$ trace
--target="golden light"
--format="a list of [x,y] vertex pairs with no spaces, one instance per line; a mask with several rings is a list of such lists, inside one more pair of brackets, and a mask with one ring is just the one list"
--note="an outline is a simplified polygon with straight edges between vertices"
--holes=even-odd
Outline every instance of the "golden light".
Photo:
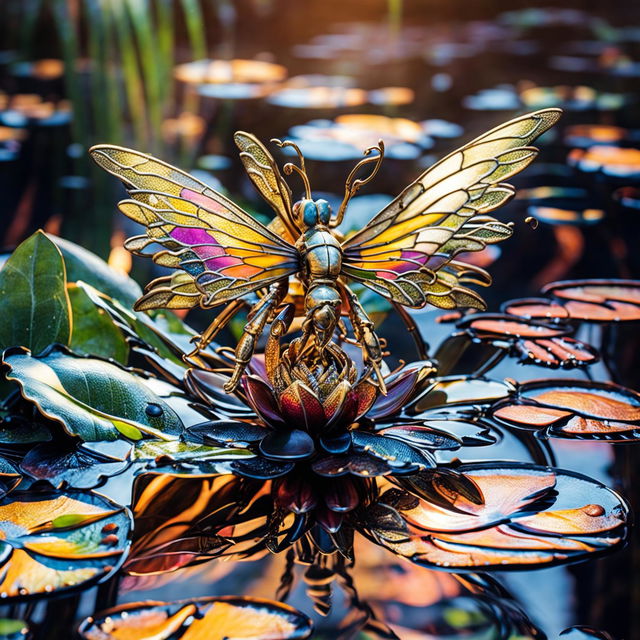
[[174,77],[179,81],[194,85],[207,84],[246,83],[279,83],[284,81],[288,74],[286,67],[278,64],[257,60],[233,59],[231,60],[200,60],[176,66],[174,70]]
[[111,250],[108,259],[108,265],[115,270],[127,276],[131,270],[132,264],[132,259],[131,254],[124,247],[125,234],[120,230],[114,232],[111,238]]
[[568,162],[584,171],[591,171],[602,170],[605,174],[624,177],[640,174],[640,149],[634,148],[625,148],[609,145],[600,145],[591,147],[585,150],[581,149],[573,149],[568,156]]
[[417,142],[424,134],[423,128],[417,122],[404,118],[394,118],[381,115],[367,114],[344,114],[335,118],[336,123],[350,129],[355,130],[372,132],[382,137],[390,136],[408,142]]
[[270,96],[269,101],[278,105],[294,108],[319,108],[324,109],[360,106],[366,104],[368,100],[368,93],[362,89],[336,86],[315,86],[304,88],[286,88],[276,91]]
[[205,132],[206,124],[204,118],[189,112],[182,112],[175,118],[169,118],[164,121],[161,126],[162,138],[169,143],[174,143],[179,140],[184,140],[188,142],[195,142],[199,140]]
[[571,140],[576,139],[585,139],[589,140],[593,143],[597,143],[601,144],[619,142],[625,139],[628,135],[628,130],[621,127],[606,125],[597,125],[576,125],[565,128],[565,139]]
[[57,59],[41,59],[32,63],[31,68],[32,76],[41,80],[53,80],[62,77],[64,70],[64,61]]
[[0,143],[6,142],[17,141],[23,140],[26,136],[26,130],[24,129],[9,127],[0,126]]
[[413,102],[415,98],[415,92],[411,89],[407,87],[391,86],[389,87],[383,87],[369,92],[369,101],[373,104],[384,106],[397,106],[409,104]]

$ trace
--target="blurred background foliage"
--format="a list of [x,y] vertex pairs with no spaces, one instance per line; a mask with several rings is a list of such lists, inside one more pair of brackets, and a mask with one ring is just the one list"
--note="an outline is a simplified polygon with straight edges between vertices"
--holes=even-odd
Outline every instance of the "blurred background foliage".
[[[78,242],[143,281],[150,278],[149,265],[132,264],[121,243],[133,229],[115,211],[121,187],[90,163],[86,150],[94,143],[109,142],[147,151],[200,176],[216,188],[227,188],[235,199],[259,217],[270,215],[243,175],[231,139],[234,129],[251,130],[262,138],[294,136],[308,156],[314,191],[339,199],[346,175],[364,147],[383,136],[390,154],[377,179],[352,204],[348,224],[357,228],[430,163],[464,141],[517,114],[546,106],[562,106],[567,112],[559,128],[544,139],[540,164],[518,181],[522,196],[502,210],[503,218],[516,221],[518,233],[504,248],[477,257],[485,266],[498,261],[493,271],[501,297],[535,291],[546,281],[563,277],[638,276],[640,268],[632,243],[637,236],[638,118],[637,83],[640,72],[639,6],[635,3],[570,0],[564,3],[487,0],[442,2],[437,0],[312,0],[304,3],[281,0],[5,0],[0,3],[0,187],[4,193],[0,206],[0,243],[9,250],[40,226]],[[581,160],[583,151],[601,145],[611,147],[605,159],[600,151]],[[541,224],[534,231],[523,222],[529,215]]]

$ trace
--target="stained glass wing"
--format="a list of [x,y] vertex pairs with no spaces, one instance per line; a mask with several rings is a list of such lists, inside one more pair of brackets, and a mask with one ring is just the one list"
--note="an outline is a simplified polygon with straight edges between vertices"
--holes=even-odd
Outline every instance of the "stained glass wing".
[[554,124],[561,115],[560,109],[547,109],[519,117],[488,132],[444,158],[425,172],[367,224],[343,244],[345,275],[363,283],[381,295],[406,306],[421,307],[428,303],[445,308],[464,306],[483,308],[484,304],[479,296],[462,285],[466,282],[486,283],[490,281],[487,274],[479,268],[454,262],[453,258],[462,251],[478,251],[490,243],[498,242],[512,235],[510,226],[496,220],[487,214],[503,204],[514,195],[513,187],[502,182],[525,168],[537,156],[537,150],[529,144]]
[[240,157],[247,173],[255,186],[281,219],[290,239],[294,242],[301,232],[295,222],[292,211],[291,192],[279,170],[274,159],[265,146],[252,134],[241,131],[237,131],[234,135],[234,140],[240,151]]
[[132,198],[118,203],[122,213],[145,227],[146,234],[127,239],[125,246],[135,254],[148,255],[145,251],[151,244],[161,247],[151,255],[157,264],[179,270],[175,275],[152,282],[145,294],[136,304],[137,309],[168,307],[181,308],[202,304],[212,306],[265,287],[296,272],[298,268],[298,254],[296,249],[225,197],[189,175],[154,158],[128,149],[103,145],[92,148],[91,153],[98,164],[124,181]]

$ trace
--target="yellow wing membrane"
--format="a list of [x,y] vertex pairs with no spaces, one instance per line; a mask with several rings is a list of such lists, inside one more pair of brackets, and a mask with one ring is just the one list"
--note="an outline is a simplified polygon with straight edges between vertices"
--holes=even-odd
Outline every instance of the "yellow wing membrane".
[[155,263],[180,270],[172,276],[157,279],[148,286],[145,294],[136,304],[136,309],[163,308],[188,308],[198,305],[213,306],[268,286],[298,272],[298,250],[221,194],[184,172],[150,156],[132,150],[106,145],[91,148],[91,155],[99,165],[124,181],[132,198],[118,203],[122,212],[146,228],[145,234],[128,239],[124,246],[135,254],[149,255],[143,251],[152,244],[162,248],[151,255]]
[[241,131],[234,133],[234,140],[240,151],[240,157],[247,173],[255,186],[278,215],[290,239],[294,241],[298,238],[300,232],[295,222],[292,211],[291,192],[280,172],[274,159],[267,149],[254,135]]
[[519,117],[488,132],[447,156],[426,171],[366,225],[343,244],[343,273],[353,279],[361,282],[381,295],[405,306],[421,307],[429,303],[442,308],[463,306],[485,308],[482,299],[474,292],[461,285],[466,283],[489,284],[491,279],[482,269],[452,259],[462,251],[476,251],[511,236],[512,228],[486,214],[508,201],[514,194],[513,186],[501,183],[528,166],[538,153],[530,143],[556,123],[562,112],[558,109],[546,109]]

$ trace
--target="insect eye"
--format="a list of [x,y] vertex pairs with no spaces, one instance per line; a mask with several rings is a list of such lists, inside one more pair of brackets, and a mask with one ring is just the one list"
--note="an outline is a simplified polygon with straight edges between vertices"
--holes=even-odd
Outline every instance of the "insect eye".
[[311,200],[307,200],[302,204],[303,210],[303,221],[306,226],[311,227],[317,224],[317,217],[318,213],[316,208],[316,204]]
[[325,199],[320,199],[315,202],[317,209],[319,222],[325,225],[329,223],[331,215],[330,205]]

